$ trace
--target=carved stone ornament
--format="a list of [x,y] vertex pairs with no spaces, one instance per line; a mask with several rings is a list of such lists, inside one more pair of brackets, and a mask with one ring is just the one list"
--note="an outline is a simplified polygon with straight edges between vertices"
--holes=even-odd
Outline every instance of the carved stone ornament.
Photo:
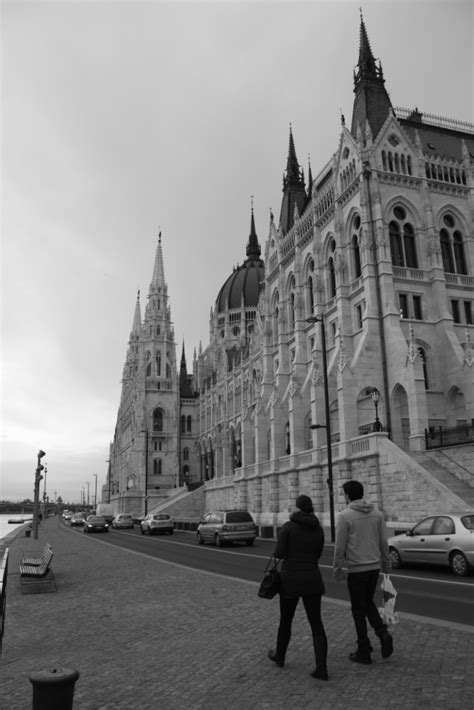
[[299,392],[300,388],[299,384],[297,380],[297,379],[292,377],[290,384],[289,393],[291,398],[292,398]]
[[466,328],[466,341],[464,347],[464,365],[467,365],[468,367],[472,367],[474,360],[474,355],[470,338],[470,334]]
[[412,324],[410,324],[409,329],[409,338],[407,342],[408,346],[407,361],[414,365],[420,359],[420,355],[418,350],[418,346],[416,342],[414,332],[414,328]]
[[273,407],[277,406],[280,402],[280,397],[278,391],[279,390],[275,387],[273,390],[269,400],[271,407]]

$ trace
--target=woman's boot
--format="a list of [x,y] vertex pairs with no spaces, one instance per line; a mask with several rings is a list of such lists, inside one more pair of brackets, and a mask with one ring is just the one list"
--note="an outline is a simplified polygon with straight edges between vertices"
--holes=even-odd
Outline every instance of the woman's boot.
[[324,635],[313,635],[313,642],[316,664],[315,670],[311,672],[311,676],[318,679],[327,681],[329,679],[327,669],[327,637]]

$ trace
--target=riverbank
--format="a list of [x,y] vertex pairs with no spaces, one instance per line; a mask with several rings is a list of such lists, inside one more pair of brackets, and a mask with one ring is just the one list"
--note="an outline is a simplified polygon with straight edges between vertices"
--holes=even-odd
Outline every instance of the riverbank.
[[[398,710],[454,710],[471,706],[474,690],[471,663],[474,652],[474,635],[465,628],[404,618],[394,630],[395,651],[392,657],[383,661],[377,644],[372,667],[350,663],[347,655],[354,650],[354,632],[348,604],[323,598],[323,618],[329,641],[329,683],[317,681],[308,675],[314,666],[311,637],[301,603],[296,612],[293,635],[285,668],[279,669],[266,658],[267,650],[274,646],[278,619],[278,601],[258,599],[256,584],[198,571],[111,546],[100,535],[86,536],[63,525],[58,518],[51,518],[41,524],[37,541],[19,536],[11,544],[0,700],[0,710],[23,710],[31,706],[32,692],[29,675],[39,670],[65,667],[80,671],[74,694],[74,710],[127,710],[131,707],[165,707],[169,710],[298,710],[316,707],[320,710],[357,710],[387,707]],[[46,542],[51,542],[55,554],[53,563],[58,592],[21,595],[18,566],[22,553],[42,548]]]

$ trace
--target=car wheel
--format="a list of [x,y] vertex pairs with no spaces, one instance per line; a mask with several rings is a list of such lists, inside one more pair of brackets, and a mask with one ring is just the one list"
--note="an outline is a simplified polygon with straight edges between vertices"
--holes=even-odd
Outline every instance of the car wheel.
[[219,534],[216,534],[215,539],[215,543],[217,547],[222,547],[224,544]]
[[396,549],[390,546],[389,551],[391,561],[392,569],[400,569],[402,565],[402,561],[400,555]]
[[154,534],[151,528],[148,528],[148,532],[150,536]]
[[468,576],[470,569],[469,564],[464,554],[460,551],[456,551],[451,555],[450,560],[450,565],[453,572],[456,576],[462,576],[460,577]]
[[204,540],[200,532],[197,532],[197,541],[199,545],[204,545]]
[[173,535],[174,531],[172,528],[169,532],[170,535]]
[[247,546],[252,546],[254,544],[254,540],[253,539],[251,540],[247,540],[246,543]]
[[142,535],[146,534],[145,533],[144,529],[140,526],[140,530]]

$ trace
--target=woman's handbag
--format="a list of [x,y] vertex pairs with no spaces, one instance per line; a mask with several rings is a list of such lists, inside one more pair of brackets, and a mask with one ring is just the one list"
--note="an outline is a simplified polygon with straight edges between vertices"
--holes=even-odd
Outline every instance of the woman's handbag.
[[267,599],[271,599],[280,591],[281,575],[277,565],[281,562],[272,556],[272,555],[267,563],[265,570],[263,579],[259,587],[258,596]]

